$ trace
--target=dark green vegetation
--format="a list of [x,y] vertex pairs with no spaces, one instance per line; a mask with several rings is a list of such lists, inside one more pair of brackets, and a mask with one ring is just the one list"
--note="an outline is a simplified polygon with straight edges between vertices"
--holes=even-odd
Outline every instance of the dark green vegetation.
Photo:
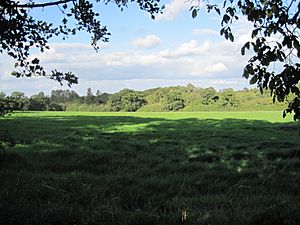
[[44,224],[51,225],[70,224],[147,225],[205,224],[224,225],[242,224],[295,225],[300,224],[300,144],[298,123],[275,122],[279,116],[274,113],[259,112],[249,113],[161,113],[74,113],[35,112],[22,114],[16,113],[12,117],[0,118],[0,137],[1,143],[0,166],[0,225],[15,225],[24,224],[37,225]]
[[[98,90],[95,95],[89,87],[85,96],[79,96],[75,91],[63,90],[53,90],[50,97],[41,92],[28,98],[24,93],[18,92],[14,92],[8,97],[4,93],[0,93],[0,104],[7,105],[7,102],[10,102],[11,109],[15,110],[54,111],[117,111],[133,112],[138,111],[151,112],[174,111],[229,111],[261,110],[259,111],[267,110],[271,111],[284,109],[285,103],[273,103],[270,98],[270,92],[265,92],[263,96],[258,89],[245,89],[238,91],[231,89],[225,89],[217,92],[213,87],[203,88],[196,87],[190,83],[186,86],[181,86],[149,89],[144,91],[138,91],[125,89],[113,94],[102,93]],[[291,94],[287,101],[291,100],[294,96]]]

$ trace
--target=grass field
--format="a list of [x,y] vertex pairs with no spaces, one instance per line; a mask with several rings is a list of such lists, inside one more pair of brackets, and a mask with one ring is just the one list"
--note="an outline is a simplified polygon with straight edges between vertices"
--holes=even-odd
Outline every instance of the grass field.
[[167,225],[188,224],[235,225],[239,224],[300,225],[300,144],[299,123],[292,122],[291,118],[281,119],[281,112],[217,112],[195,113],[89,113],[55,112],[14,113],[12,117],[0,118],[0,225],[61,225],[65,224],[114,225]]

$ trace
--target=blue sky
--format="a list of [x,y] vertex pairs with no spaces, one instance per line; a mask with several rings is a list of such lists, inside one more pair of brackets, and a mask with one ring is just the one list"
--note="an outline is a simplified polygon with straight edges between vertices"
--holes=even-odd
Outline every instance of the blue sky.
[[[217,89],[231,88],[238,89],[249,87],[248,82],[240,76],[249,56],[240,56],[240,48],[250,37],[251,26],[242,18],[232,26],[237,39],[232,43],[219,36],[220,24],[220,19],[216,13],[206,14],[204,7],[196,19],[192,19],[190,11],[191,2],[184,0],[161,0],[166,6],[163,14],[157,16],[155,20],[150,19],[150,15],[140,10],[134,3],[130,3],[122,13],[116,5],[111,3],[107,5],[101,4],[97,6],[102,24],[106,26],[111,34],[109,43],[99,43],[102,49],[97,53],[91,48],[88,34],[82,33],[63,41],[59,37],[50,41],[50,50],[43,54],[37,53],[32,54],[32,57],[39,57],[47,70],[58,69],[66,72],[71,71],[79,76],[79,83],[71,88],[80,94],[85,94],[88,87],[91,87],[94,92],[98,91],[111,93],[116,92],[124,88],[130,88],[140,90],[161,86],[169,86],[193,84],[199,87],[213,87]],[[57,82],[42,78],[24,78],[18,79],[11,77],[10,73],[13,69],[14,61],[5,55],[0,55],[0,90],[8,94],[14,91],[21,91],[29,95],[42,91],[48,94],[54,89],[68,89],[68,86],[60,86]],[[62,19],[56,6],[42,11],[32,11],[35,16],[56,22]]]

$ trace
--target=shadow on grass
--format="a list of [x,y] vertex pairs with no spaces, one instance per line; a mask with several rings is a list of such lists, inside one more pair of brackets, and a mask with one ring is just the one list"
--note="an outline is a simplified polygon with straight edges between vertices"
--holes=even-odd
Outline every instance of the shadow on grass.
[[[0,158],[0,177],[2,184],[0,190],[0,221],[6,224],[165,224],[300,224],[299,186],[300,182],[300,143],[296,124],[271,123],[263,121],[232,119],[214,120],[184,119],[170,120],[162,118],[145,118],[129,116],[69,116],[67,117],[29,117],[0,120],[1,153]],[[187,217],[182,217],[187,212]]]

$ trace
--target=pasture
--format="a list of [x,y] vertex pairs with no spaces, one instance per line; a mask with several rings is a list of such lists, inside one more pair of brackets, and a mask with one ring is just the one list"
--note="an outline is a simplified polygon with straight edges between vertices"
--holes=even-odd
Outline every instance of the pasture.
[[66,224],[113,225],[175,225],[179,224],[244,225],[261,224],[295,225],[300,224],[300,144],[299,123],[292,121],[291,117],[282,120],[280,112],[218,112],[184,113],[130,113],[29,112],[16,114],[0,119],[0,225],[62,225]]

